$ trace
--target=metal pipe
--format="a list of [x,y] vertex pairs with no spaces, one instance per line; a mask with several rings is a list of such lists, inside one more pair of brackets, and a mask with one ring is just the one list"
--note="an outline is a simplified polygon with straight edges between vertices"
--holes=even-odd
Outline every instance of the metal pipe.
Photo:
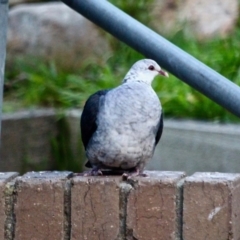
[[2,112],[3,92],[4,76],[5,61],[6,53],[6,37],[7,27],[8,9],[8,1],[6,0],[0,0],[0,136],[1,134],[1,130]]
[[61,0],[67,5],[90,20],[107,31],[120,40],[124,42],[147,57],[156,60],[159,64],[177,77],[222,106],[240,118],[240,88],[235,84],[182,50],[136,20],[117,8],[107,1],[103,0]]

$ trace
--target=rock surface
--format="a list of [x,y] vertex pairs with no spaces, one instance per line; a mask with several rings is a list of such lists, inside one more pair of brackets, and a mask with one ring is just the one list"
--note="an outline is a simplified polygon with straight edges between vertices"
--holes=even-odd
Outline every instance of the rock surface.
[[[20,4],[26,3],[41,2],[40,0],[9,0],[9,3],[10,7]],[[46,2],[44,0],[42,1]]]
[[111,51],[106,40],[101,35],[97,27],[80,15],[62,3],[41,3],[39,4],[23,4],[12,8],[9,13],[8,46],[7,44],[8,58],[10,62],[17,57],[33,56],[45,60],[55,61],[57,65],[68,68],[77,68],[83,61],[85,62],[90,60],[97,61],[105,59],[103,58]]
[[223,0],[198,0],[194,1],[190,0],[182,0],[178,1],[168,0],[154,0],[152,5],[153,23],[154,27],[158,30],[163,33],[172,34],[172,33],[184,28],[184,31],[188,34],[195,35],[199,38],[206,38],[216,36],[224,36],[228,34],[234,27],[236,21],[238,17],[238,0],[231,0],[227,1]]

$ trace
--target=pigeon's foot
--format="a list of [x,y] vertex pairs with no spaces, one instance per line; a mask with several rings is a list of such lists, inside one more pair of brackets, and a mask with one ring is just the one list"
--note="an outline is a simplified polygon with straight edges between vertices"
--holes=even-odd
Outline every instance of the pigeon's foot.
[[138,169],[140,168],[136,168],[131,172],[126,173],[126,172],[122,174],[122,176],[123,180],[127,180],[133,178],[131,177],[136,177],[138,176],[143,177],[147,177],[147,174],[143,173],[143,170]]
[[85,171],[83,174],[83,176],[102,176],[103,174],[101,170],[97,167],[93,167],[90,171]]

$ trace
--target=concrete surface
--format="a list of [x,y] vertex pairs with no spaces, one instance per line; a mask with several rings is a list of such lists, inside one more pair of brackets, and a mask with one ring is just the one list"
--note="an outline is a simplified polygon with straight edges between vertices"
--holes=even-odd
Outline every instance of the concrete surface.
[[240,172],[240,124],[220,124],[208,122],[204,122],[183,120],[180,121],[176,120],[167,120],[166,118],[162,138],[159,145],[157,147],[152,161],[148,164],[147,168],[150,170],[155,170],[184,171],[190,174],[197,171],[230,172]]
[[0,171],[13,171],[24,172],[32,170],[39,170],[52,169],[53,161],[51,142],[57,135],[57,114],[51,109],[48,110],[26,111],[17,112],[12,114],[4,114],[2,118],[2,137],[0,156]]

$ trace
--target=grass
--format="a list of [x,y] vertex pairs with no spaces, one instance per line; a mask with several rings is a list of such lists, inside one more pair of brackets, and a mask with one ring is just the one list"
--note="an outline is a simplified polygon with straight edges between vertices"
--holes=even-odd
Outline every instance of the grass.
[[[64,109],[73,108],[82,108],[89,95],[101,89],[114,87],[120,84],[122,78],[131,65],[136,61],[145,57],[106,34],[106,38],[114,49],[114,53],[103,66],[87,62],[82,66],[80,70],[73,72],[60,69],[53,63],[40,63],[36,60],[27,61],[20,60],[16,61],[14,68],[6,69],[6,82],[7,90],[4,97],[5,101],[3,110],[6,112],[21,108],[32,107],[52,107]],[[172,118],[183,118],[224,122],[239,122],[239,119],[198,92],[171,75],[169,79],[158,78],[154,81],[153,86],[158,95],[161,100],[164,110],[165,116]],[[173,36],[169,37],[169,40],[181,48],[234,82],[240,86],[240,54],[239,49],[240,27],[237,27],[233,33],[228,37],[224,39],[215,39],[204,41],[199,41],[191,37],[186,37],[181,30]],[[139,19],[143,22],[147,22],[149,19],[145,12],[144,1],[139,1],[137,10],[135,1],[130,1],[127,8],[123,1],[118,0],[117,5],[126,10],[133,16]]]

